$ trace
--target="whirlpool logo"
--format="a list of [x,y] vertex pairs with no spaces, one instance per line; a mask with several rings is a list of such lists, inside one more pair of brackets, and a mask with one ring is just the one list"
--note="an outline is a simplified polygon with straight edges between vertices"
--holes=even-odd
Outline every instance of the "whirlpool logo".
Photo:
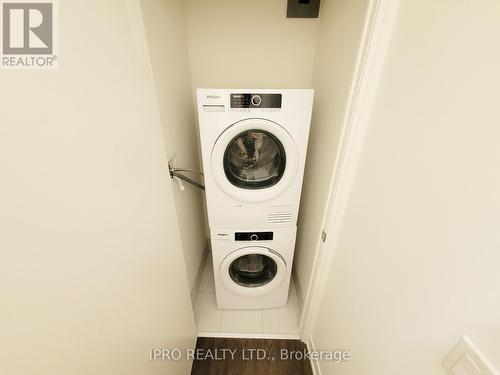
[[2,46],[1,67],[5,69],[48,69],[57,67],[57,59],[55,41],[55,7],[53,1],[38,1],[23,2],[8,0],[3,0],[1,3],[1,13]]

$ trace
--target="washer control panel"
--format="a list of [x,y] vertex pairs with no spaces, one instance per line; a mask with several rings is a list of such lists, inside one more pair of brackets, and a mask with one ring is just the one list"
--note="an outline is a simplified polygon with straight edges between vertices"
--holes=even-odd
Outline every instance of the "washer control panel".
[[266,241],[273,240],[273,232],[236,232],[235,235],[235,241]]
[[281,108],[282,102],[282,94],[261,94],[239,93],[231,93],[230,96],[230,107],[233,108]]

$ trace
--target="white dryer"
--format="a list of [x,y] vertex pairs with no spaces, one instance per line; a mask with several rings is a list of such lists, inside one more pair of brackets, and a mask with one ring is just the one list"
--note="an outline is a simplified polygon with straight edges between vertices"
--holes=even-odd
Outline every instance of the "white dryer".
[[257,231],[211,229],[213,252],[212,251],[217,304],[218,308],[227,309],[256,309],[280,307],[287,304],[294,249],[296,230],[296,226],[288,228],[282,228],[271,230],[265,228]]
[[211,228],[243,228],[288,227],[296,225],[308,140],[314,91],[309,89],[301,90],[197,89],[197,102],[209,224]]

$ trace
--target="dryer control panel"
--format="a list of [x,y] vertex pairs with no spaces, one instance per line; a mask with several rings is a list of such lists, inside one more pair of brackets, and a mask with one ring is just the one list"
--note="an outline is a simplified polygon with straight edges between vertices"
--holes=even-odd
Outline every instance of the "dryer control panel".
[[269,94],[231,93],[230,96],[230,107],[233,108],[281,108],[282,100],[282,94]]
[[236,232],[235,235],[235,241],[266,241],[273,240],[273,232]]

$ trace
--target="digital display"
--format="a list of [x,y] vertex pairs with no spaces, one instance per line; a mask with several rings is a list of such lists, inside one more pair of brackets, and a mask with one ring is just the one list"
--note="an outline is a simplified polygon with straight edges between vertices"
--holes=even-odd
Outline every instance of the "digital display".
[[239,93],[235,93],[230,95],[230,104],[231,108],[281,108],[282,100],[282,94],[257,94]]
[[236,232],[235,235],[235,241],[260,241],[273,240],[273,232]]

